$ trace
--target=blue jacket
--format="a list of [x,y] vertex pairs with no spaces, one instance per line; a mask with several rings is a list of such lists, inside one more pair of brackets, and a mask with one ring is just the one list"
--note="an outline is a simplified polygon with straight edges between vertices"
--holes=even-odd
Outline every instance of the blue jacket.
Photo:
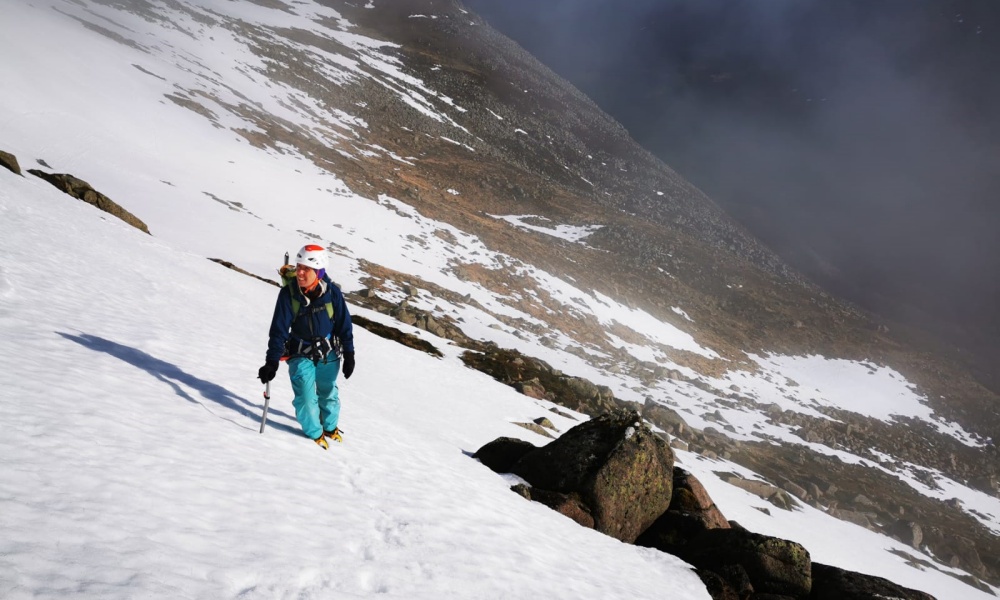
[[[307,341],[317,338],[337,338],[344,353],[354,353],[352,321],[341,291],[325,276],[319,285],[325,287],[318,299],[312,302],[303,294],[298,286],[293,283],[282,288],[279,292],[269,332],[269,340],[266,361],[278,361],[284,355],[286,344],[289,340],[296,344],[300,341]],[[292,294],[296,295],[299,305],[298,315],[292,315]],[[333,306],[333,319],[331,320],[325,306],[328,302]]]

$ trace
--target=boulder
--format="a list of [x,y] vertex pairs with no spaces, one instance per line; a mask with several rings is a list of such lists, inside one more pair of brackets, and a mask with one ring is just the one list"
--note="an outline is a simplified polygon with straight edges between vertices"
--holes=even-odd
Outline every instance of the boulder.
[[0,165],[18,175],[22,175],[19,164],[15,155],[4,151],[0,151]]
[[642,410],[642,416],[648,421],[668,432],[681,436],[687,427],[687,422],[674,410],[647,398]]
[[791,596],[797,598],[808,598],[812,584],[810,555],[804,547],[795,542],[754,533],[739,527],[725,529],[711,529],[703,531],[681,548],[677,555],[697,568],[723,574],[725,569],[737,565],[745,571],[755,592]]
[[809,494],[806,489],[791,481],[787,480],[783,480],[780,484],[780,487],[797,498],[803,501],[807,501],[809,498]]
[[521,422],[514,422],[514,424],[520,426],[541,436],[552,439],[554,436],[541,426],[533,422],[529,423]]
[[779,488],[769,483],[755,480],[750,480],[735,476],[726,478],[726,482],[758,496],[763,499],[769,499],[779,491]]
[[753,595],[754,590],[745,571],[737,565],[721,568],[719,573],[712,571],[700,569],[696,571],[713,600],[744,600],[748,598],[758,598]]
[[889,598],[896,600],[935,600],[933,596],[922,592],[906,588],[882,578],[844,570],[836,567],[816,563],[812,564],[812,593],[808,596],[808,600],[882,600]]
[[673,488],[671,502],[668,511],[681,512],[695,516],[704,523],[706,529],[723,528],[729,528],[730,524],[718,508],[698,479],[693,475],[679,467],[675,467],[673,474]]
[[[714,527],[710,519],[703,514],[669,510],[656,519],[653,524],[636,539],[635,544],[641,546],[653,548],[675,555],[682,555],[683,547],[698,536],[702,532]],[[729,528],[729,523],[725,522],[725,528]]]
[[589,509],[581,500],[577,494],[564,494],[525,486],[519,484],[520,489],[516,491],[530,500],[533,500],[545,505],[585,527],[594,528],[595,523]]
[[439,358],[444,356],[434,345],[427,341],[412,334],[404,332],[396,328],[371,320],[359,315],[352,315],[352,324],[363,328],[383,338],[398,342],[403,345],[426,353]]
[[553,430],[556,430],[556,428],[552,422],[548,418],[544,417],[540,417],[533,420],[534,423],[542,427]]
[[467,351],[462,354],[461,358],[466,365],[488,374],[498,381],[513,387],[522,393],[537,398],[543,398],[572,409],[594,416],[618,408],[618,404],[611,390],[605,386],[598,386],[580,378],[566,376],[553,369],[543,361],[523,355],[515,350],[485,346],[476,351]]
[[630,544],[669,508],[672,490],[674,456],[668,445],[643,424],[637,412],[620,409],[602,415],[573,428],[545,446],[524,455],[510,470],[537,488],[564,494],[576,494],[589,509],[593,517],[595,529]]
[[893,537],[919,550],[923,539],[923,533],[922,528],[919,523],[908,520],[897,520],[888,529],[888,533]]
[[829,510],[828,514],[834,517],[868,529],[874,529],[874,527],[868,513],[843,509],[841,509],[834,507]]
[[516,462],[522,459],[526,454],[538,448],[532,444],[522,440],[506,437],[501,437],[488,443],[479,449],[473,456],[490,469],[498,473],[508,473]]

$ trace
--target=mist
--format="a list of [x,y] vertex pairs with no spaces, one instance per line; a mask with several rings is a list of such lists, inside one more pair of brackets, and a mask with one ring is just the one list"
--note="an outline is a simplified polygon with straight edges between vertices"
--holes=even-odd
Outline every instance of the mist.
[[590,96],[641,143],[690,180],[808,278],[895,325],[920,326],[970,350],[996,352],[1000,345],[1000,93],[1000,3],[982,1],[915,2],[902,0],[821,2],[817,0],[641,0],[618,4],[609,0],[552,0],[548,2],[468,0],[465,4]]

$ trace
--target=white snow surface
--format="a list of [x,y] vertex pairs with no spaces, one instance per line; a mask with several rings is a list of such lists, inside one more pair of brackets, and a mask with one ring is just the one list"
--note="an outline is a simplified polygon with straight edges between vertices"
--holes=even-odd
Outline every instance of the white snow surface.
[[[462,365],[455,346],[354,306],[351,311],[423,336],[447,354],[439,360],[355,329],[359,370],[342,385],[344,443],[324,452],[300,435],[283,370],[273,385],[269,428],[258,435],[262,388],[254,378],[262,358],[276,289],[205,260],[220,257],[262,276],[272,275],[283,253],[320,238],[332,246],[330,273],[347,291],[362,288],[360,259],[414,275],[476,301],[483,310],[418,293],[413,305],[462,319],[465,333],[514,348],[613,389],[620,398],[642,401],[635,379],[598,368],[570,349],[601,358],[603,353],[554,331],[547,340],[512,328],[496,316],[538,321],[515,306],[527,290],[506,295],[456,276],[456,266],[472,263],[523,275],[558,304],[549,310],[574,311],[642,333],[649,345],[630,344],[608,333],[610,343],[693,378],[697,374],[666,359],[662,345],[718,358],[684,330],[486,247],[477,237],[424,217],[398,199],[364,197],[293,150],[256,149],[233,130],[256,128],[231,108],[245,101],[350,156],[385,150],[364,142],[367,125],[345,106],[330,109],[297,90],[268,81],[261,60],[230,27],[206,24],[206,19],[237,18],[265,37],[292,26],[335,39],[348,53],[309,50],[330,86],[361,76],[376,79],[425,118],[454,125],[456,138],[466,135],[463,112],[408,71],[391,44],[361,36],[333,10],[305,0],[274,9],[257,2],[149,2],[163,22],[124,12],[123,4],[64,0],[5,2],[0,36],[0,149],[15,153],[25,169],[44,159],[47,171],[77,174],[148,223],[150,237],[34,178],[0,170],[0,359],[8,368],[0,411],[0,598],[298,598],[383,596],[402,598],[512,598],[541,593],[550,598],[708,598],[703,586],[682,562],[668,555],[619,543],[507,491],[509,483],[467,455],[498,436],[519,437],[540,445],[548,441],[511,423],[548,416],[562,432],[578,423]],[[699,475],[726,515],[758,531],[802,541],[817,560],[877,575],[947,598],[992,598],[950,576],[943,566],[918,571],[890,552],[901,545],[810,509],[760,513],[760,501],[711,475],[742,468],[681,453],[678,460]],[[936,418],[900,375],[861,362],[833,377],[845,386],[881,381],[887,391],[861,403],[828,385],[829,366],[819,357],[763,357],[759,378],[733,371],[713,386],[742,385],[769,401],[808,412],[812,401],[889,419],[897,415],[924,418],[972,445],[982,442]],[[669,379],[652,390],[696,427],[708,426],[715,395]],[[1000,501],[943,479],[944,491],[922,490],[934,497],[958,497],[996,531]],[[766,420],[759,413],[723,411],[741,439]],[[213,111],[213,120],[165,99],[180,90]],[[780,377],[794,378],[802,395],[790,399]],[[764,432],[802,442],[789,432],[770,425]],[[100,32],[98,26],[133,42],[130,47]]]
[[[580,242],[603,227],[599,225],[583,226],[578,226],[555,223],[545,217],[534,215],[489,215],[495,218],[502,220],[516,227],[544,234],[573,242]],[[539,221],[542,225],[537,224]]]

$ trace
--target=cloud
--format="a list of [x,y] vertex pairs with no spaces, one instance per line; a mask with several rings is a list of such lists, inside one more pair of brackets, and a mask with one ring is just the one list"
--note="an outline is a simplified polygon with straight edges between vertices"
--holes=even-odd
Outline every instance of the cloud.
[[603,0],[558,0],[537,4],[519,0],[498,3],[476,0],[466,3],[588,94],[633,132],[634,137],[707,192],[787,260],[823,284],[889,317],[935,326],[938,321],[1000,335],[1000,201],[1000,89],[993,63],[1000,52],[1000,8],[962,0],[940,4],[800,1],[642,0],[621,4]]

